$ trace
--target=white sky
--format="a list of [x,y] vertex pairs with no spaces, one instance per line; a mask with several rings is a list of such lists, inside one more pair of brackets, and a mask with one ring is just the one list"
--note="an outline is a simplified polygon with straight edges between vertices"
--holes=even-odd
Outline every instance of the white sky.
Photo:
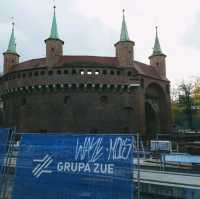
[[[64,54],[73,55],[90,55],[111,56],[115,55],[114,45],[119,39],[122,17],[122,9],[126,9],[126,19],[130,38],[136,43],[135,50],[135,59],[145,63],[149,63],[148,56],[151,54],[155,36],[155,26],[159,25],[159,36],[162,49],[167,56],[167,75],[174,85],[176,80],[186,79],[192,76],[200,76],[200,1],[196,0],[56,0],[57,10],[57,19],[60,38],[65,41]],[[44,41],[49,35],[53,11],[53,1],[47,0],[0,0],[0,53],[3,53],[7,47],[11,30],[11,17],[15,17],[16,27],[17,51],[21,56],[21,61],[34,58],[45,57],[45,46]],[[2,72],[3,56],[0,56],[0,69]]]

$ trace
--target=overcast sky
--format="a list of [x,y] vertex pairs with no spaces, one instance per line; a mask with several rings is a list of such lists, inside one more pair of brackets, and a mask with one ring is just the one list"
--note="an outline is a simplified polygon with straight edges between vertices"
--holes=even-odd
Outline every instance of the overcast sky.
[[[196,0],[56,0],[56,13],[60,38],[65,41],[64,54],[69,55],[85,55],[114,56],[115,52],[114,45],[119,39],[122,17],[122,9],[125,9],[126,18],[130,39],[136,42],[135,49],[135,59],[145,63],[149,63],[148,57],[152,52],[155,36],[155,26],[159,25],[159,36],[162,49],[167,56],[167,74],[169,79],[174,83],[184,78],[186,79],[192,76],[200,76],[200,1]],[[16,29],[17,51],[21,56],[21,61],[34,58],[45,57],[45,47],[44,40],[49,37],[53,12],[53,0],[0,0],[0,53],[2,54],[7,48],[11,30],[11,17],[15,17]],[[0,69],[2,72],[3,56],[0,56]]]

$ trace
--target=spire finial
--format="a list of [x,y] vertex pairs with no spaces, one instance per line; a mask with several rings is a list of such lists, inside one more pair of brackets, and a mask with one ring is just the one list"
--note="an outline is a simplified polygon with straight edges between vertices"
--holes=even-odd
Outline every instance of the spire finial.
[[55,0],[53,0],[54,6],[53,7],[54,11],[54,15],[56,15],[56,4]]
[[8,47],[7,52],[12,53],[16,53],[16,44],[14,32],[15,22],[14,21],[14,17],[11,17],[12,23],[11,22],[12,26],[12,30],[10,38]]
[[158,55],[163,54],[161,48],[158,36],[158,26],[155,27],[156,31],[156,34],[154,46],[153,51],[153,55]]
[[123,20],[125,20],[125,9],[122,10]]
[[128,30],[127,32],[127,27],[125,19],[125,9],[122,10],[123,14],[122,26],[121,30],[120,41],[129,41]]
[[15,23],[14,21],[14,17],[11,17],[12,22],[12,26],[14,30]]
[[54,10],[54,15],[56,12],[56,5],[55,0],[53,0],[54,4],[53,8]]
[[155,26],[156,30],[156,37],[158,37],[158,26]]

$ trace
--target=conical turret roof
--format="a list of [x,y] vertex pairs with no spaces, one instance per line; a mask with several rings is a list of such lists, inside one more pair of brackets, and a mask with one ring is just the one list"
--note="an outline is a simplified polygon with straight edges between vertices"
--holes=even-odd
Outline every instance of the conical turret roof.
[[55,13],[56,6],[54,6],[54,12],[52,24],[51,29],[50,37],[48,38],[55,39],[59,39],[58,28],[57,27],[56,12]]
[[123,17],[121,30],[120,41],[130,41],[127,28],[125,17],[125,13],[124,15],[125,10],[123,10]]
[[159,40],[158,35],[158,28],[156,25],[156,32],[155,43],[154,44],[153,51],[152,55],[154,56],[155,55],[163,55]]
[[8,48],[6,52],[12,53],[16,53],[16,44],[14,30],[14,23],[12,23],[12,27],[13,25],[12,30],[9,42]]

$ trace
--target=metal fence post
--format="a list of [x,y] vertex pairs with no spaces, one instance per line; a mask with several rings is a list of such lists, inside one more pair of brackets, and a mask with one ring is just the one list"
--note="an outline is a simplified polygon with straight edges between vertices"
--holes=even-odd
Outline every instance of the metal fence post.
[[138,187],[137,194],[137,199],[140,199],[140,161],[139,146],[139,142],[140,144],[139,139],[140,141],[139,133],[137,133],[137,143],[136,141],[137,145],[137,170],[138,168],[137,177],[137,189]]

